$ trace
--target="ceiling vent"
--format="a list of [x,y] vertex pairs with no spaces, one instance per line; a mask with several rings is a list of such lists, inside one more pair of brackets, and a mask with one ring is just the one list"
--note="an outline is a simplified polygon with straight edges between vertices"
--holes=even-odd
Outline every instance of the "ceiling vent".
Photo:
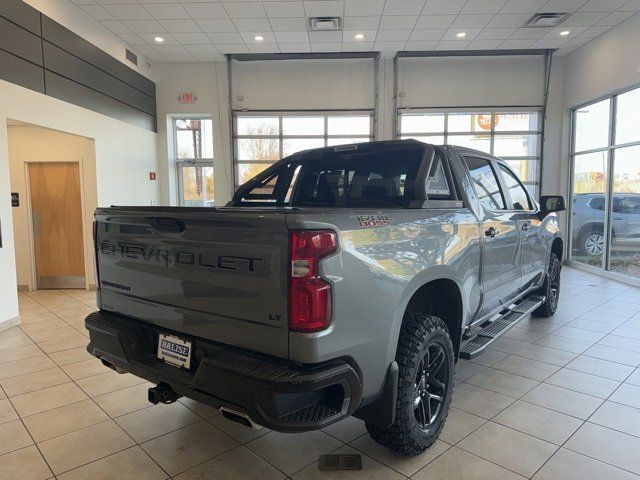
[[524,27],[529,28],[534,27],[553,27],[557,26],[570,15],[567,13],[538,13],[534,15],[525,23]]
[[309,20],[309,26],[312,31],[337,31],[341,29],[341,17],[310,17]]

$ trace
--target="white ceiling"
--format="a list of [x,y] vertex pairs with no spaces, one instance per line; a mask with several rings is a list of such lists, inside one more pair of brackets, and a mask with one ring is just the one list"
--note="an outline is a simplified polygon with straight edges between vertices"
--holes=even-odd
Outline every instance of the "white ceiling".
[[[640,11],[640,0],[305,0],[225,0],[71,0],[80,8],[118,35],[126,42],[155,62],[174,62],[222,60],[225,53],[242,53],[379,51],[388,54],[401,50],[473,50],[557,48],[559,54],[566,54]],[[536,12],[564,12],[572,14],[557,28],[519,28]],[[311,32],[308,27],[308,17],[338,16],[343,18],[343,32]],[[153,39],[162,36],[165,41],[160,45]],[[353,39],[357,33],[365,36],[360,40]],[[455,36],[461,32],[467,33],[463,39]],[[571,32],[565,36],[559,36],[564,29]],[[262,41],[255,41],[256,36],[264,37]]]

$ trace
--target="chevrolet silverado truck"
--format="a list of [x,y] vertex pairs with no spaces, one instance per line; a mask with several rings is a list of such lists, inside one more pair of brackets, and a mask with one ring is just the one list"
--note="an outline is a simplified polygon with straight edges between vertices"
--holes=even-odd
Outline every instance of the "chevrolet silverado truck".
[[453,146],[433,146],[410,139],[337,146],[299,152],[276,163],[240,187],[229,204],[221,208],[127,207],[98,208],[94,227],[99,309],[85,319],[90,335],[88,351],[117,372],[129,372],[158,385],[149,389],[149,401],[170,403],[183,395],[218,408],[225,417],[249,426],[291,432],[319,429],[352,415],[363,420],[374,441],[406,454],[418,454],[430,446],[442,430],[451,402],[456,361],[478,355],[499,336],[529,314],[544,317],[554,314],[558,303],[563,242],[555,212],[565,209],[563,196],[542,197],[538,205],[505,161],[481,152]]

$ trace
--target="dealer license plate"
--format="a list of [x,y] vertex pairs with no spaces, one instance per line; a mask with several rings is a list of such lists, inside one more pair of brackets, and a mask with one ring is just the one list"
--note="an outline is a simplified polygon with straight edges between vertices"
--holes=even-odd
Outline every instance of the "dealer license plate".
[[190,369],[191,358],[192,342],[170,335],[163,334],[159,334],[157,357],[165,362],[175,366],[187,369]]

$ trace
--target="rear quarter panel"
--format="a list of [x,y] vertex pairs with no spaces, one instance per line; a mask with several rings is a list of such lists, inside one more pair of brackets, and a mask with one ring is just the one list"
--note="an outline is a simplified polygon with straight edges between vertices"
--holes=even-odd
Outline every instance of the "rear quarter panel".
[[[333,286],[333,323],[328,330],[316,334],[289,333],[289,355],[291,360],[307,363],[314,363],[342,356],[353,358],[362,370],[365,397],[379,392],[389,365],[395,358],[398,337],[405,309],[412,296],[421,286],[435,279],[448,278],[457,283],[462,295],[465,323],[476,312],[480,299],[479,277],[480,257],[479,227],[475,216],[467,209],[436,210],[428,209],[401,209],[403,210],[311,211],[287,216],[288,229],[333,229],[339,234],[340,252],[322,261],[321,273]],[[381,225],[368,226],[366,217],[373,216]]]

